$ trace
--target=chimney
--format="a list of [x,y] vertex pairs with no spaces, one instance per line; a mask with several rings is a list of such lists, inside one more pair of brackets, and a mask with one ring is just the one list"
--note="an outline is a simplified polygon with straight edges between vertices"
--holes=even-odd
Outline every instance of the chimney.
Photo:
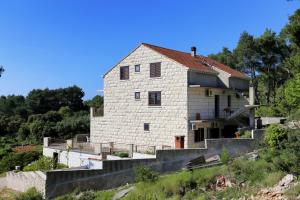
[[191,56],[196,57],[196,47],[194,46],[192,47],[191,48]]

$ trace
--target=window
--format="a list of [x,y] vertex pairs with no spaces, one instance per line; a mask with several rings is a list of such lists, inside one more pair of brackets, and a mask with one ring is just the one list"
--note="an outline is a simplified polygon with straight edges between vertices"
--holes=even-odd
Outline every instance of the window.
[[144,123],[144,131],[150,131],[150,124],[148,123]]
[[161,75],[161,63],[159,62],[157,63],[150,63],[150,75],[151,79],[153,77],[160,77]]
[[160,106],[161,104],[161,93],[160,91],[158,92],[149,92],[148,96],[149,98],[149,106]]
[[135,65],[135,72],[140,72],[140,65]]
[[212,91],[211,89],[206,88],[205,91],[205,96],[209,97],[213,96]]
[[228,107],[231,107],[231,95],[228,95],[227,99]]
[[128,80],[129,78],[129,66],[123,66],[125,67],[120,67],[120,80]]
[[135,99],[140,99],[140,92],[135,92]]
[[194,131],[194,141],[195,143],[199,142],[204,141],[204,128],[200,128],[200,129]]

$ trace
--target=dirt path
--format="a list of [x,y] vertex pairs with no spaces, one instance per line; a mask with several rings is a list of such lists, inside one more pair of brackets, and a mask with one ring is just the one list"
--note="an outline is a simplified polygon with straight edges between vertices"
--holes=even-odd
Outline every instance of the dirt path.
[[135,189],[135,186],[132,186],[126,189],[124,189],[118,192],[113,196],[112,200],[116,200],[121,198],[127,194],[131,191]]

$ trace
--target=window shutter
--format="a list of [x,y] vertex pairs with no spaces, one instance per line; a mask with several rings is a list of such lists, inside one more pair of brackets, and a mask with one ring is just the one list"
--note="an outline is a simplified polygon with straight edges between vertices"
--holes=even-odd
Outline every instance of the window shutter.
[[150,63],[150,77],[160,77],[161,75],[161,63]]

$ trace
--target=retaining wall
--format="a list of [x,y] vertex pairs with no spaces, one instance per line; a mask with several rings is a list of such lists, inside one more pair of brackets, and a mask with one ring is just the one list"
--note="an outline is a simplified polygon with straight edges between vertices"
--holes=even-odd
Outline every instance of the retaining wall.
[[[161,173],[165,173],[180,170],[191,160],[202,155],[209,156],[222,153],[221,152],[224,146],[227,149],[231,156],[237,156],[254,150],[262,136],[263,130],[258,130],[253,133],[254,139],[205,139],[206,148],[198,149],[183,149],[179,150],[173,149],[156,151],[156,158],[140,159],[106,160],[102,161],[103,169],[73,170],[58,170],[45,172],[45,179],[34,181],[32,183],[32,178],[21,175],[22,179],[17,176],[10,176],[10,187],[16,189],[14,185],[17,182],[21,182],[17,189],[18,190],[24,191],[26,185],[29,189],[29,185],[37,188],[44,193],[46,198],[50,199],[57,196],[71,192],[76,189],[82,190],[93,189],[97,190],[114,188],[124,184],[129,183],[134,181],[134,166],[146,165]],[[17,174],[23,174],[28,172],[26,172]]]
[[30,188],[34,187],[40,192],[44,194],[45,194],[46,174],[40,171],[34,171],[30,172],[7,172],[6,174],[5,181],[5,185],[6,187],[14,189],[14,190],[24,192]]

